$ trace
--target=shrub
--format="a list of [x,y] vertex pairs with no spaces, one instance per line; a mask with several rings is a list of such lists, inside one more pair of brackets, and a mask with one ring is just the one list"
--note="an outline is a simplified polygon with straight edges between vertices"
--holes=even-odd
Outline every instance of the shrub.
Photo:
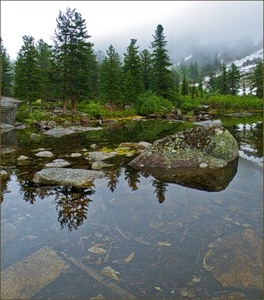
[[155,93],[151,91],[148,91],[144,93],[139,95],[136,102],[135,108],[137,113],[144,116],[155,113],[165,113],[171,110],[172,108],[172,104],[170,101],[159,96]]
[[30,109],[28,104],[24,103],[19,107],[17,114],[16,115],[16,120],[19,122],[23,122],[30,117]]
[[213,95],[215,96],[210,96],[206,99],[203,100],[203,104],[209,105],[211,108],[219,110],[233,110],[237,111],[246,110],[262,110],[263,108],[263,99],[260,99],[255,96],[251,95],[240,96],[228,95]]

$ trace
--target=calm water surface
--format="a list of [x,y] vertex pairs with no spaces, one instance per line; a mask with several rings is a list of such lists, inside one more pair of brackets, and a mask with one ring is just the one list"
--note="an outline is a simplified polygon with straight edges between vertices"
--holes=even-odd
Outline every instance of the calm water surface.
[[[187,125],[155,121],[137,122],[113,125],[108,129],[83,133],[60,138],[45,137],[32,140],[30,136],[31,132],[23,131],[16,131],[14,141],[16,145],[15,150],[3,148],[1,167],[9,172],[9,178],[1,180],[2,201],[1,206],[1,271],[5,270],[45,246],[52,248],[70,267],[50,283],[37,292],[31,299],[87,299],[92,297],[121,298],[113,289],[97,280],[63,256],[63,252],[93,270],[103,278],[107,278],[101,272],[108,265],[115,273],[109,281],[138,298],[157,298],[161,299],[176,298],[226,298],[233,293],[243,293],[247,298],[260,299],[263,295],[262,291],[225,288],[203,266],[203,258],[209,250],[208,245],[219,238],[224,238],[235,233],[240,233],[247,228],[252,229],[257,237],[263,238],[263,126],[262,122],[246,123],[242,120],[238,125],[225,125],[239,142],[240,154],[236,174],[226,189],[219,192],[210,192],[168,183],[160,182],[151,176],[132,169],[127,165],[131,157],[120,157],[106,161],[115,165],[104,170],[104,177],[95,180],[93,188],[85,189],[35,185],[32,181],[34,173],[56,158],[63,158],[68,160],[73,168],[89,169],[90,165],[84,158],[84,148],[91,152],[90,144],[96,143],[99,148],[106,147],[113,149],[122,142],[133,141],[151,141],[184,129]],[[45,159],[34,157],[39,148],[54,152],[54,157]],[[29,160],[18,163],[17,158],[21,155],[29,156]],[[74,152],[83,153],[81,158],[73,158],[69,155]]]

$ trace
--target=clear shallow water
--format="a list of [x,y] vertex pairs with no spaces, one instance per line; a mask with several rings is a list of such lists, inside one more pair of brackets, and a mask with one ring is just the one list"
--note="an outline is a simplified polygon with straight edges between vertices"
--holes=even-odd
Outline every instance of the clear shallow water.
[[[31,181],[33,174],[43,167],[44,159],[34,159],[34,154],[37,148],[42,147],[53,152],[56,156],[70,159],[69,154],[87,148],[93,143],[107,147],[116,147],[119,143],[127,141],[150,141],[182,129],[183,125],[175,124],[167,125],[147,122],[117,127],[103,133],[88,133],[57,139],[47,138],[29,145],[27,133],[17,132],[19,149],[2,155],[2,166],[12,174],[8,179],[1,182],[3,197],[1,208],[1,231],[2,235],[1,254],[1,271],[6,269],[44,246],[50,246],[71,266],[52,282],[35,294],[34,299],[66,299],[70,298],[85,299],[101,295],[106,298],[119,298],[109,287],[100,283],[75,265],[65,259],[62,252],[76,259],[99,274],[105,266],[111,266],[120,280],[108,279],[118,286],[139,298],[217,298],[224,297],[233,292],[243,292],[247,298],[258,299],[262,298],[262,292],[255,290],[243,291],[230,288],[223,288],[203,266],[203,258],[209,249],[208,245],[217,239],[241,232],[247,228],[252,229],[258,237],[263,238],[263,172],[261,150],[262,124],[250,126],[233,126],[227,127],[237,139],[240,146],[240,156],[236,174],[226,189],[220,192],[210,192],[193,189],[175,184],[161,183],[146,174],[141,174],[126,165],[132,158],[120,158],[115,160],[115,167],[108,169],[103,178],[95,180],[94,185],[91,189],[75,189],[47,186],[35,186]],[[32,162],[28,165],[17,165],[16,158],[23,154],[32,157]],[[71,160],[73,167],[89,168],[82,158]],[[88,251],[93,246],[103,249],[104,253],[93,253]],[[247,151],[242,148],[246,143]]]

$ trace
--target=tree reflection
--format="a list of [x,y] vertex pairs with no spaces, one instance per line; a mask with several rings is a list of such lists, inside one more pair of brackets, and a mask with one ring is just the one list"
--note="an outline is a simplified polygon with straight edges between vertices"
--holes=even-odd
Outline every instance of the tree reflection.
[[43,199],[50,196],[54,197],[53,203],[55,204],[56,209],[58,213],[58,220],[61,226],[61,228],[68,227],[69,231],[76,229],[82,224],[87,217],[89,204],[92,200],[89,197],[95,193],[95,190],[92,188],[88,188],[84,189],[71,186],[72,187],[62,186],[55,186],[37,185],[32,182],[32,180],[27,180],[24,178],[19,178],[20,188],[20,194],[23,195],[23,200],[31,204],[35,204],[38,198]]
[[152,182],[153,187],[155,187],[155,191],[154,192],[156,195],[159,202],[159,203],[163,203],[165,200],[165,196],[167,189],[165,188],[169,185],[165,183],[154,179],[153,181],[152,179],[153,184]]
[[105,177],[109,179],[108,184],[108,186],[111,192],[115,192],[114,191],[116,188],[118,183],[119,183],[118,179],[120,176],[122,171],[121,167],[116,167],[118,168],[111,168],[106,170],[105,173]]
[[137,182],[138,183],[140,183],[140,179],[139,181],[140,176],[140,172],[137,170],[133,169],[129,167],[126,167],[124,172],[125,174],[125,180],[127,180],[128,184],[132,191],[138,190]]
[[88,197],[96,192],[92,188],[86,189],[79,188],[75,187],[55,187],[56,191],[55,198],[54,202],[56,206],[56,210],[58,211],[58,220],[61,226],[61,228],[68,227],[69,231],[76,229],[83,224],[84,220],[87,219],[88,210],[89,204],[92,200]]

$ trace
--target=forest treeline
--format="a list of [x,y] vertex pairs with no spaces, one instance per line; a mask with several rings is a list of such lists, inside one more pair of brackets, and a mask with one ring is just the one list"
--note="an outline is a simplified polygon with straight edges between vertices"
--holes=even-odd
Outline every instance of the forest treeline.
[[[88,40],[92,37],[88,34],[86,22],[81,14],[74,9],[67,8],[65,13],[60,11],[56,20],[57,25],[50,45],[41,39],[36,42],[33,36],[23,35],[23,44],[18,53],[16,60],[12,62],[1,39],[1,95],[14,97],[27,102],[31,110],[34,102],[39,99],[44,103],[55,102],[62,105],[65,113],[70,106],[73,112],[77,112],[77,108],[100,107],[106,104],[123,109],[132,108],[136,113],[144,115],[162,111],[169,111],[173,108],[180,108],[186,111],[194,109],[195,105],[213,97],[219,99],[222,104],[225,100],[238,103],[243,107],[247,98],[253,110],[262,108],[262,103],[258,100],[263,98],[263,60],[258,63],[247,79],[247,87],[250,86],[251,94],[246,96],[246,84],[235,64],[227,68],[226,64],[215,59],[214,64],[207,70],[207,74],[195,62],[178,68],[172,64],[166,48],[167,42],[163,26],[159,24],[156,28],[150,48],[140,51],[135,38],[131,39],[122,60],[112,44],[105,53],[99,50],[95,52],[93,44]],[[244,97],[238,97],[238,91],[242,88]],[[205,83],[204,78],[205,74],[210,79]]]

